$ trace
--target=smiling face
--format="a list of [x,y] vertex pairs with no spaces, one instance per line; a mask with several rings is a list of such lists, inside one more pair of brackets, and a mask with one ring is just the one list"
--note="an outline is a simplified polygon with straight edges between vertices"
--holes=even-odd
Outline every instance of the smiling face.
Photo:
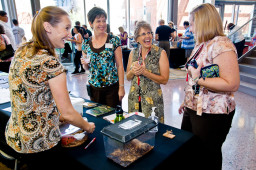
[[98,34],[107,32],[106,31],[107,26],[106,22],[106,20],[105,16],[101,15],[102,16],[97,16],[93,22],[94,23],[89,22],[90,26],[93,28],[94,32],[94,33]]
[[54,26],[51,25],[47,22],[44,23],[44,26],[48,36],[51,42],[55,49],[56,48],[64,48],[65,41],[66,39],[71,37],[70,28],[71,30],[71,23],[70,19],[67,15],[63,15],[60,22]]
[[137,42],[139,42],[143,48],[150,48],[152,44],[152,40],[153,36],[151,31],[150,29],[146,29],[142,27],[139,32],[139,37],[137,38]]

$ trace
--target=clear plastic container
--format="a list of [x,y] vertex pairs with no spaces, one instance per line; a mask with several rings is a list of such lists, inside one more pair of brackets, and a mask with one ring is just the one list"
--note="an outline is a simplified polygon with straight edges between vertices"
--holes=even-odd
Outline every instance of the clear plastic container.
[[155,132],[150,132],[150,129],[154,128],[156,125],[155,121],[137,115],[136,114],[117,123],[106,127],[102,129],[105,151],[106,157],[107,157],[122,166],[126,167],[149,152],[154,148],[155,144]]

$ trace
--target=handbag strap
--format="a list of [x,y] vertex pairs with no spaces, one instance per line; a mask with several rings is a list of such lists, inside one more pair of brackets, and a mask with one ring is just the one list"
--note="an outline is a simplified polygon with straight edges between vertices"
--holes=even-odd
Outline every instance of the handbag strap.
[[185,65],[187,65],[189,63],[191,63],[189,62],[193,59],[197,59],[196,58],[200,53],[204,45],[203,43],[198,49],[194,55],[187,61]]

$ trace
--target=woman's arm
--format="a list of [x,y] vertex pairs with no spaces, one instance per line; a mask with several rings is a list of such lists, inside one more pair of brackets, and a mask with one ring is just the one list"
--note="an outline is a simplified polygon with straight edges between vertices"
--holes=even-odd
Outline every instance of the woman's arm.
[[124,40],[128,39],[127,38],[127,32],[126,34],[125,32],[124,37],[120,37]]
[[[238,90],[240,84],[239,65],[238,67],[237,57],[235,53],[236,52],[230,51],[229,52],[225,52],[213,59],[213,63],[218,65],[219,67],[219,73],[220,77],[216,78],[206,78],[203,81],[203,77],[198,80],[198,84],[214,91],[219,92],[234,92]],[[201,63],[200,66],[196,69],[190,66],[189,69],[191,73],[193,79],[195,79],[200,76]]]
[[119,92],[118,90],[119,100],[121,101],[125,94],[124,85],[124,71],[122,59],[122,50],[120,46],[118,47],[116,47],[118,48],[114,51],[116,64],[118,73],[119,85]]
[[175,41],[175,39],[177,36],[177,32],[175,30],[172,34],[171,32],[172,41]]
[[90,133],[91,133],[94,131],[95,127],[94,123],[92,123],[85,121],[82,117],[73,107],[70,100],[66,84],[66,75],[65,73],[61,73],[61,74],[49,80],[49,84],[54,100],[61,115],[65,122],[67,122],[84,130]]
[[82,66],[83,66],[83,68],[88,70],[89,69],[89,65],[88,58],[86,62],[87,54],[85,54],[82,50],[82,57],[80,58]]
[[[162,49],[161,55],[159,60],[160,74],[161,75],[157,75],[153,73],[152,73],[145,69],[144,70],[142,74],[144,76],[159,84],[166,84],[168,82],[169,76],[169,60],[168,60],[166,52],[163,50]],[[144,61],[143,64],[144,66]]]
[[0,51],[2,51],[6,49],[6,47],[4,39],[1,35],[0,38]]

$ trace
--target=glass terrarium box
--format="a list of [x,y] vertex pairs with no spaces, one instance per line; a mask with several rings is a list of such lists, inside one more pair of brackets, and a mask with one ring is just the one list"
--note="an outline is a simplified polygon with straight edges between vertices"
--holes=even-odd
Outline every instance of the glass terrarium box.
[[132,163],[146,154],[154,148],[155,144],[155,137],[156,131],[149,131],[157,125],[155,121],[136,115],[130,117],[123,120],[122,121],[112,125],[110,125],[102,129],[104,143],[105,151],[106,156],[110,159],[122,166],[126,167]]

